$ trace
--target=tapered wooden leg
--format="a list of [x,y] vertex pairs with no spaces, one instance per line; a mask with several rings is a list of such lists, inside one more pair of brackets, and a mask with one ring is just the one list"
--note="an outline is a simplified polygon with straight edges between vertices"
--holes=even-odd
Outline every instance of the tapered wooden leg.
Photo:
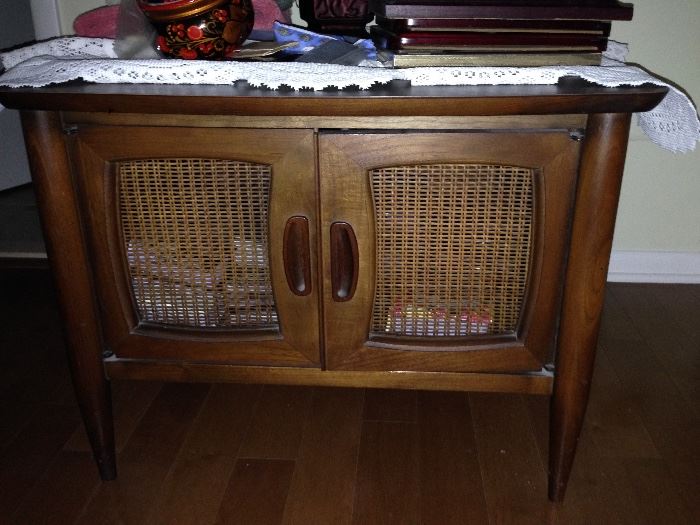
[[556,366],[554,390],[551,404],[549,497],[553,501],[561,501],[565,493],[587,405],[604,296],[605,287],[629,131],[630,114],[594,114],[590,116],[583,148],[572,229],[572,241],[565,283]]
[[104,372],[101,340],[95,299],[93,295],[90,270],[79,217],[78,204],[75,193],[59,115],[53,112],[32,111],[22,113],[23,128],[49,259],[57,289],[67,344],[69,362],[78,402],[101,477],[106,480],[116,478],[116,469],[110,391]]

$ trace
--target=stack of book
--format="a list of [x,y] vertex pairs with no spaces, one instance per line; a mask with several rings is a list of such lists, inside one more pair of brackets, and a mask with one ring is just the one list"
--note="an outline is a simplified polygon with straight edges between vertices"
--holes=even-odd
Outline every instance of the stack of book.
[[632,19],[633,6],[613,0],[369,0],[370,10],[376,14],[376,25],[370,27],[370,31],[381,58],[394,67],[443,66],[533,66],[556,65],[600,65],[602,53],[606,48],[612,21]]

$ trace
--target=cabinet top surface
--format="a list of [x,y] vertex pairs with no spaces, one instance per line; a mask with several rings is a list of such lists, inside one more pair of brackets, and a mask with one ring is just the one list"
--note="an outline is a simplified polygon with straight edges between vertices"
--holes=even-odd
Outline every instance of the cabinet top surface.
[[579,79],[568,78],[555,85],[410,87],[391,85],[363,91],[275,91],[239,86],[95,84],[82,83],[39,88],[0,88],[0,103],[12,109],[161,114],[279,116],[303,115],[310,116],[445,116],[599,113],[626,113],[650,110],[660,102],[667,92],[667,88],[656,86],[609,88],[593,85]]

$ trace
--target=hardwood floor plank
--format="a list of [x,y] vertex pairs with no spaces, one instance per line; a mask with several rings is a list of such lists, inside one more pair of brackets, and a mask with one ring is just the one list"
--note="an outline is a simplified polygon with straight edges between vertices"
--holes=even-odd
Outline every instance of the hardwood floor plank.
[[700,517],[696,514],[694,519],[692,513],[679,493],[676,483],[669,474],[666,463],[662,460],[642,458],[643,459],[623,459],[623,467],[627,474],[626,478],[630,489],[634,494],[633,501],[637,511],[638,519],[636,523],[647,525],[656,525],[662,523],[667,523],[677,525],[690,525],[697,524]]
[[572,478],[565,502],[556,509],[555,518],[561,525],[599,523],[610,523],[624,525],[657,525],[661,523],[688,523],[684,521],[676,521],[676,516],[683,516],[683,499],[674,486],[673,480],[664,480],[659,471],[653,482],[669,482],[652,495],[645,482],[635,479],[644,469],[629,467],[639,463],[654,463],[661,464],[662,460],[651,459],[607,458],[601,457],[593,443],[589,440],[580,446],[580,453],[583,458],[583,466],[578,463],[580,472],[572,474]]
[[688,285],[682,284],[678,286],[683,286],[688,288],[689,292],[693,294],[696,300],[696,301],[700,301],[700,284],[696,284]]
[[541,464],[548,465],[549,443],[549,428],[550,406],[550,397],[531,395],[533,396],[525,395],[522,399],[527,411],[536,445],[539,453]]
[[0,459],[0,517],[12,515],[54,459],[72,433],[79,424],[80,418],[77,407],[68,407],[43,405],[38,409],[29,422],[16,436],[14,440],[5,448]]
[[365,421],[392,421],[415,422],[417,411],[417,392],[410,390],[374,389],[367,389],[365,396],[364,417]]
[[20,403],[12,403],[9,398],[0,398],[0,420],[3,424],[0,427],[0,457],[4,456],[4,451],[31,420],[34,414],[39,410],[39,406]]
[[390,525],[411,525],[420,523],[420,506],[418,440],[418,424],[399,422],[365,421],[363,425],[360,449],[354,505],[353,523],[357,525],[377,524]]
[[541,462],[528,415],[523,402],[520,396],[500,394],[469,394],[470,406],[474,423],[476,441],[490,523],[509,523],[541,525],[547,521],[547,489],[546,470]]
[[218,515],[217,524],[274,525],[281,523],[285,505],[295,466],[294,461],[284,460],[254,459],[240,459],[236,464],[235,469],[227,488]]
[[[265,402],[246,401],[225,390],[250,387],[228,386],[219,392],[204,385],[167,385],[158,394],[141,391],[145,383],[131,382],[115,385],[114,399],[117,427],[119,480],[101,483],[81,432],[64,356],[62,339],[48,279],[41,285],[1,278],[17,293],[0,295],[0,309],[10,330],[0,331],[0,523],[74,523],[131,523],[234,523],[341,524],[426,523],[554,523],[564,525],[643,525],[700,523],[700,425],[696,406],[691,403],[692,370],[683,371],[685,384],[677,381],[665,357],[694,366],[697,352],[700,287],[680,285],[622,285],[631,300],[615,298],[616,282],[607,298],[589,407],[564,504],[549,505],[544,490],[548,440],[548,402],[546,398],[474,394],[464,412],[462,394],[370,390],[364,403],[361,390],[287,388],[271,389]],[[236,458],[233,448],[259,438],[263,445],[252,453],[292,456],[284,461]],[[482,478],[471,474],[476,444],[485,493],[479,515],[478,492],[470,483]],[[248,421],[257,427],[248,432],[245,428],[243,408],[249,409]],[[468,419],[474,430],[471,443],[464,429]],[[243,405],[240,411],[227,408],[237,402]]]
[[[699,324],[697,320],[697,313],[700,306],[686,296],[683,303],[674,302],[667,298],[665,302],[658,298],[658,286],[650,285],[635,285],[619,283],[613,289],[612,294],[645,343],[644,348],[654,353],[658,361],[678,387],[680,392],[695,411],[700,416],[700,342],[697,336],[693,337],[694,329],[687,329],[688,323],[678,322],[686,316],[686,311],[693,308],[696,313],[695,325]],[[685,296],[679,293],[678,300]]]
[[634,398],[637,409],[662,459],[666,461],[680,490],[684,496],[686,503],[695,515],[700,515],[700,500],[697,496],[697,490],[700,484],[700,417],[679,392],[675,383],[669,376],[653,354],[641,344],[627,341],[606,342],[605,351],[616,372],[618,378],[626,390]]
[[618,301],[613,292],[619,283],[608,283],[606,289],[600,332],[599,333],[599,341],[610,340],[619,340],[642,341],[641,335],[622,309]]
[[551,519],[554,523],[562,525],[588,525],[592,524],[639,525],[638,517],[633,506],[634,501],[628,489],[626,472],[619,469],[619,459],[602,457],[601,452],[591,438],[585,426],[577,450],[577,454],[569,483],[565,500],[562,504],[551,505]]
[[285,511],[283,524],[323,525],[330,524],[340,525],[349,524],[352,517],[355,482],[362,424],[362,416],[365,391],[361,389],[318,388],[314,390],[311,415],[304,431],[290,492]]
[[200,524],[214,523],[224,494],[236,463],[236,458],[241,442],[251,420],[253,409],[262,388],[256,385],[214,385],[210,391],[162,487],[159,498],[154,504],[149,522],[167,524],[177,523]]
[[303,428],[309,413],[313,389],[308,387],[277,386],[265,385],[259,400],[251,423],[240,450],[239,457],[246,458],[275,459],[284,459],[295,460],[297,456]]
[[37,482],[14,516],[12,522],[18,524],[62,524],[73,523],[100,484],[98,473],[91,453],[62,450]]
[[[137,381],[125,382],[121,381],[112,384],[112,393],[114,417],[115,445],[117,452],[121,452],[143,416],[162,388],[162,383]],[[91,448],[84,427],[81,425],[66,444],[65,450],[90,452]]]
[[418,397],[420,497],[421,523],[425,525],[454,525],[488,523],[488,518],[467,393],[419,392]]
[[634,400],[621,385],[605,351],[598,351],[593,378],[593,382],[586,417],[589,437],[595,442],[602,457],[627,458],[659,458],[660,455],[642,419]]
[[[695,516],[700,515],[700,499],[696,496],[700,483],[700,419],[699,410],[696,403],[689,402],[678,382],[673,377],[665,363],[667,355],[660,355],[650,345],[663,344],[662,334],[654,334],[650,343],[645,338],[638,342],[608,338],[602,343],[603,351],[608,357],[622,386],[633,401],[649,433],[687,505]],[[640,320],[631,316],[641,308],[629,301],[630,290],[635,289],[637,299],[653,304],[656,286],[620,284],[610,288],[610,315],[624,320],[634,325],[643,338],[650,330],[640,328]],[[669,322],[654,325],[673,341],[678,337],[677,324]],[[697,300],[696,296],[681,300],[682,310]],[[695,294],[700,287],[691,286],[686,289],[688,294]],[[677,354],[679,350],[669,346],[666,354]],[[681,313],[671,307],[671,314]],[[672,304],[671,298],[667,298],[667,304]],[[696,357],[699,352],[690,350]],[[647,312],[641,318],[649,318]],[[619,296],[627,296],[621,300]]]
[[162,484],[209,389],[209,385],[187,384],[171,384],[164,386],[143,417],[117,460],[119,477],[114,481],[102,483],[80,518],[79,523],[90,525],[101,523],[148,523],[148,517]]
[[651,284],[645,286],[662,307],[668,311],[675,321],[675,327],[678,331],[679,336],[687,340],[690,348],[700,348],[700,324],[698,320],[700,309],[700,285],[682,284]]
[[[4,399],[15,403],[28,405],[53,404],[69,406],[74,404],[74,395],[72,391],[67,403],[62,401],[57,402],[56,393],[64,390],[66,386],[71,385],[70,374],[66,363],[49,363],[44,360],[54,359],[54,356],[40,357],[38,362],[27,367],[23,365],[7,364],[0,363],[0,367],[4,367],[0,381],[0,396]],[[63,354],[65,350],[61,348],[56,350],[56,353]]]
[[0,315],[6,328],[0,331],[0,398],[23,404],[40,404],[54,401],[54,393],[58,385],[63,384],[70,378],[65,360],[65,350],[59,315],[49,273],[44,271],[2,271],[0,275]]
[[[565,525],[589,525],[593,523],[623,525],[637,525],[635,518],[628,511],[631,505],[629,494],[624,490],[626,486],[626,473],[620,471],[617,463],[609,458],[604,458],[592,435],[591,425],[586,417],[578,445],[577,452],[569,483],[565,500],[559,504],[549,504],[549,523]],[[548,449],[549,399],[538,396],[522,396],[533,425],[535,437],[543,464],[547,463]],[[594,379],[592,390],[602,387]]]
[[[72,406],[76,405],[76,398],[73,381],[68,366],[60,368],[56,371],[50,373],[55,374],[57,381],[53,384],[53,388],[50,393],[47,403],[53,405]],[[66,351],[62,349],[59,352],[63,353]],[[76,429],[76,433],[78,433],[78,429]]]

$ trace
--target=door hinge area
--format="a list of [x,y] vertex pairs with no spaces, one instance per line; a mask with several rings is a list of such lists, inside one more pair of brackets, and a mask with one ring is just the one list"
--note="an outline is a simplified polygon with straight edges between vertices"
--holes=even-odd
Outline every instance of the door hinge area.
[[579,142],[583,141],[585,137],[585,133],[583,129],[570,129],[568,130],[570,138],[570,139],[574,141]]

